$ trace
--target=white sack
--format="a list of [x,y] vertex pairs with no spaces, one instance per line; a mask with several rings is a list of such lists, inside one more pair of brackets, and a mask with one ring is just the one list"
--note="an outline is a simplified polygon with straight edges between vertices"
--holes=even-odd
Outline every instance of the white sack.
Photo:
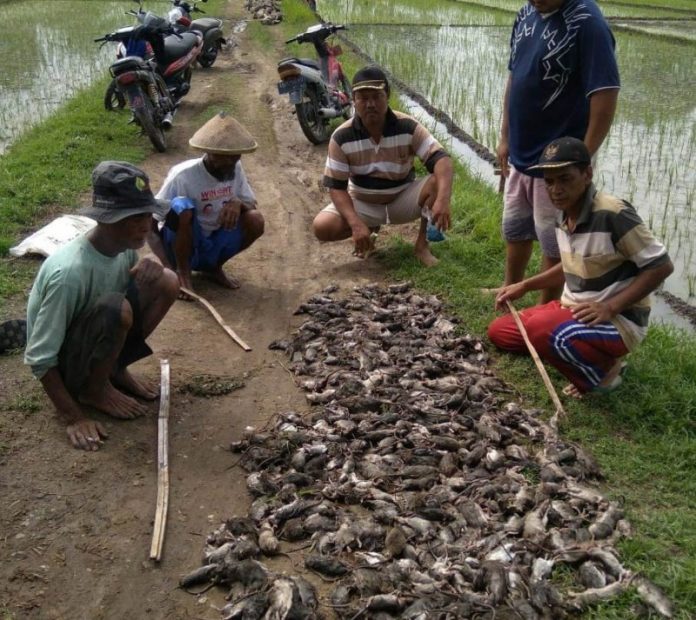
[[19,257],[28,254],[37,254],[45,256],[49,256],[56,250],[77,237],[87,232],[95,226],[96,222],[90,218],[78,215],[65,215],[58,218],[34,233],[14,247],[10,248],[9,252],[12,256]]

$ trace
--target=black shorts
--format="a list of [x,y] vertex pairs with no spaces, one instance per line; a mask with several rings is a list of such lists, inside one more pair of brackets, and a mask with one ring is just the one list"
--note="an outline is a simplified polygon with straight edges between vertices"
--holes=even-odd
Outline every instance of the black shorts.
[[75,397],[80,394],[95,365],[112,354],[116,345],[118,327],[121,322],[121,307],[124,299],[130,303],[133,314],[133,325],[129,331],[116,363],[115,371],[122,369],[152,353],[143,336],[142,325],[142,315],[137,287],[131,282],[126,293],[108,293],[99,298],[94,306],[77,317],[69,328],[59,354],[59,370],[66,388]]

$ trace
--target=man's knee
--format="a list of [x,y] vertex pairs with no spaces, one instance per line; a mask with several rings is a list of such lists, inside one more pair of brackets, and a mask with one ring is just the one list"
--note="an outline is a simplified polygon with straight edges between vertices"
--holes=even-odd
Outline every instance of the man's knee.
[[103,315],[107,318],[107,323],[113,325],[114,327],[128,330],[132,326],[134,318],[134,313],[130,303],[123,293],[111,292],[103,295],[98,298],[91,313],[92,316]]
[[257,210],[252,210],[244,213],[242,217],[242,227],[244,231],[245,239],[252,241],[262,236],[265,230],[265,220],[262,214]]
[[350,231],[346,231],[347,225],[341,216],[332,213],[320,212],[314,219],[312,225],[312,230],[315,236],[319,241],[326,242],[336,241],[350,236]]
[[138,289],[138,296],[140,305],[143,310],[155,303],[167,302],[172,303],[178,297],[180,286],[178,275],[172,270],[168,268],[164,268],[159,278],[143,289]]
[[158,285],[163,296],[169,298],[173,301],[177,298],[180,290],[180,284],[178,276],[174,271],[168,268],[164,268],[162,275],[158,281]]
[[418,202],[418,206],[423,207],[430,208],[434,202],[437,196],[437,181],[434,175],[430,175],[424,184],[419,195]]

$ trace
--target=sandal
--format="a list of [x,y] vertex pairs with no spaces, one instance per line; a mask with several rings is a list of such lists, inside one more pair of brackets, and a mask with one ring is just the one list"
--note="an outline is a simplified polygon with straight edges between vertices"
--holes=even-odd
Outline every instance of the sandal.
[[26,344],[26,320],[13,319],[0,324],[0,354],[11,351],[24,348]]
[[[607,394],[614,391],[623,383],[623,379],[620,373],[608,384],[605,386],[596,386],[590,393],[597,394]],[[623,372],[623,366],[622,369]]]

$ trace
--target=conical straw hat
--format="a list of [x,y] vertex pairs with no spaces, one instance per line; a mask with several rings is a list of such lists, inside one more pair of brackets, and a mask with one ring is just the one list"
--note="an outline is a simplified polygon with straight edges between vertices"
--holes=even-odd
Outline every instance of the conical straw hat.
[[189,140],[189,144],[194,148],[211,153],[235,155],[239,154],[250,153],[256,150],[258,145],[254,139],[238,121],[224,112],[220,112],[199,129]]

